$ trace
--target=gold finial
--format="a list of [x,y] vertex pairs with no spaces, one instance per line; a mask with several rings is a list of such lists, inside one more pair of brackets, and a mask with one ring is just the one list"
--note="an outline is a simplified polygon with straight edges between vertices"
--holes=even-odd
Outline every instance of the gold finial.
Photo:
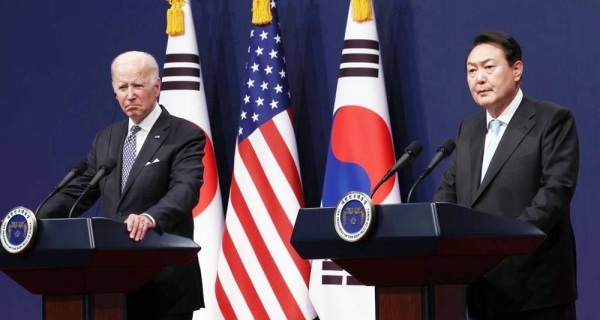
[[358,22],[362,22],[371,21],[373,18],[371,3],[371,0],[352,0],[352,9],[353,13],[352,17],[354,21]]
[[185,0],[167,0],[171,6],[169,10],[168,8],[167,15],[167,26],[166,33],[172,36],[176,36],[184,34],[184,14],[182,8],[184,4]]
[[253,0],[252,11],[252,23],[255,25],[262,25],[269,24],[272,20],[272,16],[270,2],[272,0]]

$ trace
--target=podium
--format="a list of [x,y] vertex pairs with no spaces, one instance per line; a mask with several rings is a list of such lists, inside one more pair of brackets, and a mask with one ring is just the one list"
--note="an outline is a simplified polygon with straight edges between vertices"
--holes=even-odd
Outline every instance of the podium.
[[[300,210],[294,228],[291,240],[292,245],[303,259],[330,259],[365,285],[377,287],[377,313],[379,319],[396,319],[417,320],[426,315],[421,310],[421,287],[436,285],[459,285],[471,283],[480,278],[509,255],[531,254],[544,240],[546,235],[535,226],[506,218],[495,216],[451,203],[418,203],[412,204],[375,205],[377,217],[369,238],[353,244],[340,239],[334,228],[334,208],[309,208]],[[435,298],[437,305],[443,306],[445,296]],[[447,314],[455,311],[444,311],[445,319],[460,319]],[[426,303],[433,304],[433,300]]]
[[125,319],[125,302],[123,293],[135,291],[165,266],[185,264],[194,259],[201,248],[190,239],[166,233],[161,234],[149,229],[143,241],[135,242],[130,239],[124,223],[104,218],[76,218],[65,219],[38,220],[37,236],[31,248],[19,255],[9,253],[0,247],[0,269],[11,278],[33,294],[42,294],[44,303],[43,312],[45,320],[63,319],[68,320],[88,319],[101,320],[107,319],[116,320]]

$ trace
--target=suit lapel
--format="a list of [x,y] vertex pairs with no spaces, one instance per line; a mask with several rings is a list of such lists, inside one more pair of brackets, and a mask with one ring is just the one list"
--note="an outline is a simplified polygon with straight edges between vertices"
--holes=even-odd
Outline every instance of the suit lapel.
[[524,96],[521,104],[510,121],[494,154],[487,171],[486,175],[479,188],[473,201],[474,203],[496,176],[500,170],[513,153],[518,146],[535,125],[535,121],[531,119],[535,116],[535,110],[532,101],[525,97]]
[[471,168],[469,181],[470,185],[470,193],[471,205],[474,201],[480,184],[480,177],[486,132],[486,113],[484,112],[475,122],[474,134],[470,134],[471,138],[469,145],[469,158],[471,162],[469,167]]
[[[106,185],[103,192],[115,192],[114,197],[118,199],[120,196],[120,186],[122,166],[122,150],[125,139],[127,135],[128,127],[128,121],[123,121],[122,123],[116,124],[113,128],[112,136],[108,140],[108,144],[109,152],[108,157],[115,159],[117,165],[113,171],[113,173],[108,176],[106,180]],[[111,142],[110,139],[115,139]],[[99,164],[104,161],[99,161]]]
[[152,127],[151,131],[148,134],[139,154],[138,154],[127,179],[127,183],[123,191],[121,198],[126,194],[133,182],[144,167],[145,167],[146,163],[152,161],[152,158],[170,133],[170,114],[162,107],[162,113]]

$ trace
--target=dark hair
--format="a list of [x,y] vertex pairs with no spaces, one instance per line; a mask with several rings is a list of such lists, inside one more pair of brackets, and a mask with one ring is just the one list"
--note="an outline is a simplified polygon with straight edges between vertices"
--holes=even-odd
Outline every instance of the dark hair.
[[506,33],[500,31],[492,30],[488,30],[480,33],[474,38],[473,45],[470,49],[465,60],[467,60],[469,55],[475,47],[481,44],[493,44],[498,46],[504,51],[505,57],[510,67],[512,67],[516,61],[522,61],[522,52],[521,48],[519,44],[513,37]]

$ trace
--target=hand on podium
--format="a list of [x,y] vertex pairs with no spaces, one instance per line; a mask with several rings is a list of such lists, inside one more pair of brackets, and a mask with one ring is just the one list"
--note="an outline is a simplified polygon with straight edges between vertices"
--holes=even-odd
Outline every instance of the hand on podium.
[[143,240],[146,234],[147,230],[152,229],[156,226],[148,215],[144,214],[130,214],[124,222],[127,225],[127,229],[130,234],[130,238],[137,242]]

